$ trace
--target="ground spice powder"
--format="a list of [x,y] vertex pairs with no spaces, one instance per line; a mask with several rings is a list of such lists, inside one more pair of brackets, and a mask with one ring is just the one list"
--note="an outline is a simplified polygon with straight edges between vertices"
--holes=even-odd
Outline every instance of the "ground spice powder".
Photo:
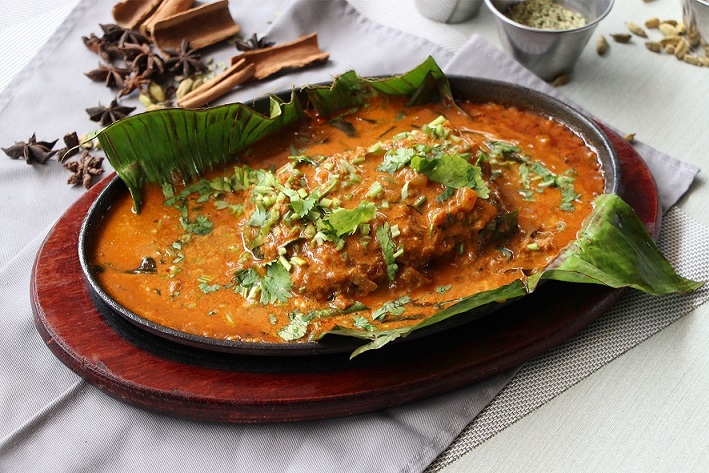
[[510,7],[506,14],[510,19],[523,25],[535,28],[549,30],[565,30],[577,28],[586,25],[586,19],[584,16],[550,0],[525,0]]

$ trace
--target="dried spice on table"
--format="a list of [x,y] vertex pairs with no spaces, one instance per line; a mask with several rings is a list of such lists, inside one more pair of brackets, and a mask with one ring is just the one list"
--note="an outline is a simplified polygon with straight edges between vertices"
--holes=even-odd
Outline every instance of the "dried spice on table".
[[60,162],[73,156],[79,152],[81,148],[81,143],[78,136],[76,132],[69,132],[63,137],[63,141],[65,145],[65,147],[58,150],[57,155]]
[[122,48],[126,61],[130,61],[131,70],[143,78],[148,78],[165,73],[165,62],[163,58],[152,49],[151,45],[147,44],[138,45],[136,44],[130,44]]
[[330,55],[319,48],[316,33],[311,33],[288,43],[275,46],[247,51],[232,58],[230,67],[212,80],[193,90],[178,99],[178,105],[185,108],[193,108],[200,107],[222,96],[240,84],[253,80],[260,80],[283,71],[297,69],[326,62]]
[[[657,54],[666,54],[691,65],[702,67],[709,67],[709,46],[698,35],[690,33],[683,22],[670,19],[661,21],[657,16],[648,19],[643,23],[647,31],[637,24],[629,21],[624,24],[632,34],[624,33],[617,33],[609,35],[617,42],[623,44],[632,44],[632,35],[646,39],[644,45],[647,50]],[[598,42],[597,50],[600,55],[604,55],[608,48],[602,48]],[[650,36],[658,33],[662,36],[658,40]]]
[[268,41],[267,35],[259,38],[255,32],[250,39],[243,41],[236,41],[235,45],[238,50],[243,52],[248,51],[267,48],[275,45],[275,42]]
[[57,151],[53,149],[58,139],[50,142],[36,140],[36,134],[33,134],[27,142],[21,141],[16,143],[12,146],[2,149],[11,159],[24,159],[27,164],[45,164],[51,157],[55,155]]
[[183,39],[178,50],[170,49],[165,50],[167,57],[165,61],[165,66],[168,72],[187,78],[207,71],[207,66],[201,60],[201,56],[198,50],[191,48],[188,39]]
[[63,166],[68,170],[74,174],[67,180],[67,184],[74,185],[82,184],[85,189],[89,189],[93,184],[93,177],[104,173],[102,166],[104,158],[102,157],[97,158],[92,156],[88,151],[84,151],[79,159],[63,163]]
[[169,48],[177,48],[183,39],[187,39],[194,48],[201,49],[218,43],[235,36],[241,31],[241,27],[234,21],[229,11],[228,0],[220,0],[210,3],[204,4],[161,20],[153,24],[152,35],[153,43],[160,51]]
[[110,44],[114,44],[120,49],[132,44],[136,45],[149,44],[150,41],[138,31],[122,27],[115,24],[99,24],[104,33],[103,38]]
[[90,119],[97,122],[103,126],[107,126],[122,118],[126,117],[136,109],[135,107],[120,105],[115,98],[108,106],[105,106],[100,104],[96,107],[93,107],[86,109]]
[[109,64],[101,63],[99,67],[84,74],[95,82],[103,82],[107,88],[118,89],[123,88],[125,79],[130,75],[131,69],[119,67],[111,63]]
[[112,10],[112,14],[117,24],[125,28],[132,29],[136,29],[148,18],[155,12],[157,8],[162,2],[162,0],[123,0],[114,5]]

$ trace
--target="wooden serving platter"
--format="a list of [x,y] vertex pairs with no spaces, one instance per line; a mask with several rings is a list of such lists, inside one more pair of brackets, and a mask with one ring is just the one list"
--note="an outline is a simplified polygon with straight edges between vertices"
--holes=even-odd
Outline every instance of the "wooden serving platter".
[[[38,252],[31,278],[31,299],[36,327],[53,354],[71,369],[109,395],[147,410],[194,420],[221,422],[266,422],[310,420],[363,413],[420,400],[461,388],[516,366],[562,343],[602,315],[622,295],[622,291],[599,286],[548,282],[536,292],[485,317],[450,330],[365,353],[351,361],[346,354],[294,357],[269,357],[228,354],[193,348],[152,335],[117,316],[95,299],[86,282],[79,263],[77,245],[80,227],[89,207],[108,182],[108,177],[82,196],[56,223]],[[620,156],[623,197],[636,211],[652,235],[658,234],[661,214],[656,186],[648,168],[632,147],[615,134],[608,132]]]

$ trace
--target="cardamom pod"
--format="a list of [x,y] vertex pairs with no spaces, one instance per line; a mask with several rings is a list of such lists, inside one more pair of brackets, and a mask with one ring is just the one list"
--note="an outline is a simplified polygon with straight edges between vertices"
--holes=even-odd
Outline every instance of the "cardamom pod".
[[646,48],[651,51],[654,52],[658,53],[662,51],[662,46],[659,42],[649,41],[645,43]]
[[623,136],[623,137],[626,142],[630,143],[634,142],[636,134],[634,133],[630,133]]
[[154,82],[150,82],[148,90],[150,95],[156,102],[160,103],[165,102],[166,98],[165,92],[161,86]]
[[143,106],[147,108],[153,105],[153,101],[151,97],[143,93],[141,93],[138,98],[140,102]]
[[616,42],[621,43],[629,43],[631,39],[631,35],[629,34],[612,34],[610,35]]
[[179,100],[186,94],[191,91],[194,83],[194,80],[191,78],[186,78],[180,82],[176,91],[176,98]]
[[688,55],[684,55],[682,58],[683,61],[689,64],[694,65],[700,66],[701,65],[697,56]]
[[649,29],[655,29],[659,27],[660,22],[659,18],[654,18],[648,19],[645,23],[645,27]]
[[683,59],[690,49],[689,43],[683,39],[676,45],[674,55],[679,59]]
[[681,37],[676,35],[674,36],[666,36],[659,40],[660,44],[664,46],[671,45],[675,46],[676,45],[681,41]]
[[658,27],[660,31],[665,37],[672,36],[679,36],[679,31],[673,26],[667,23],[661,23]]
[[155,103],[151,105],[147,107],[146,106],[146,111],[156,110],[165,109],[166,107],[164,103]]
[[570,80],[570,78],[567,74],[563,74],[558,76],[552,81],[552,85],[555,87],[559,87],[568,84]]
[[626,26],[629,30],[632,33],[638,36],[643,38],[647,38],[648,36],[644,29],[638,25],[634,23],[630,22],[625,22]]
[[191,90],[194,90],[204,84],[206,79],[204,75],[199,75],[194,78],[194,81]]
[[598,54],[602,56],[607,52],[609,48],[609,44],[604,36],[602,34],[598,36],[596,44],[596,50]]

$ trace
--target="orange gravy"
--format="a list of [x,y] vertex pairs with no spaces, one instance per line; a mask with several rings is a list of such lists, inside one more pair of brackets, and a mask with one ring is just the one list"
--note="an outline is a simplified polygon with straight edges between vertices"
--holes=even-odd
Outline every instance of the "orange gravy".
[[[98,236],[93,260],[101,286],[121,305],[145,318],[180,331],[220,339],[273,342],[305,341],[337,326],[372,331],[413,325],[471,294],[500,287],[544,268],[576,235],[596,196],[603,192],[604,180],[596,154],[576,135],[553,119],[496,104],[460,104],[467,115],[445,106],[405,107],[402,98],[383,98],[330,124],[315,119],[257,144],[239,155],[236,164],[206,176],[200,192],[169,200],[158,185],[146,185],[141,213],[135,214],[128,194],[112,208]],[[438,164],[432,159],[413,160],[397,169],[396,160],[409,150],[439,150],[458,156],[480,170],[487,187],[453,186],[443,167],[424,172],[413,168]],[[155,265],[148,271],[136,271],[146,259]],[[244,172],[241,166],[273,173]],[[517,227],[504,228],[516,215]],[[174,186],[177,196],[186,186]]]

